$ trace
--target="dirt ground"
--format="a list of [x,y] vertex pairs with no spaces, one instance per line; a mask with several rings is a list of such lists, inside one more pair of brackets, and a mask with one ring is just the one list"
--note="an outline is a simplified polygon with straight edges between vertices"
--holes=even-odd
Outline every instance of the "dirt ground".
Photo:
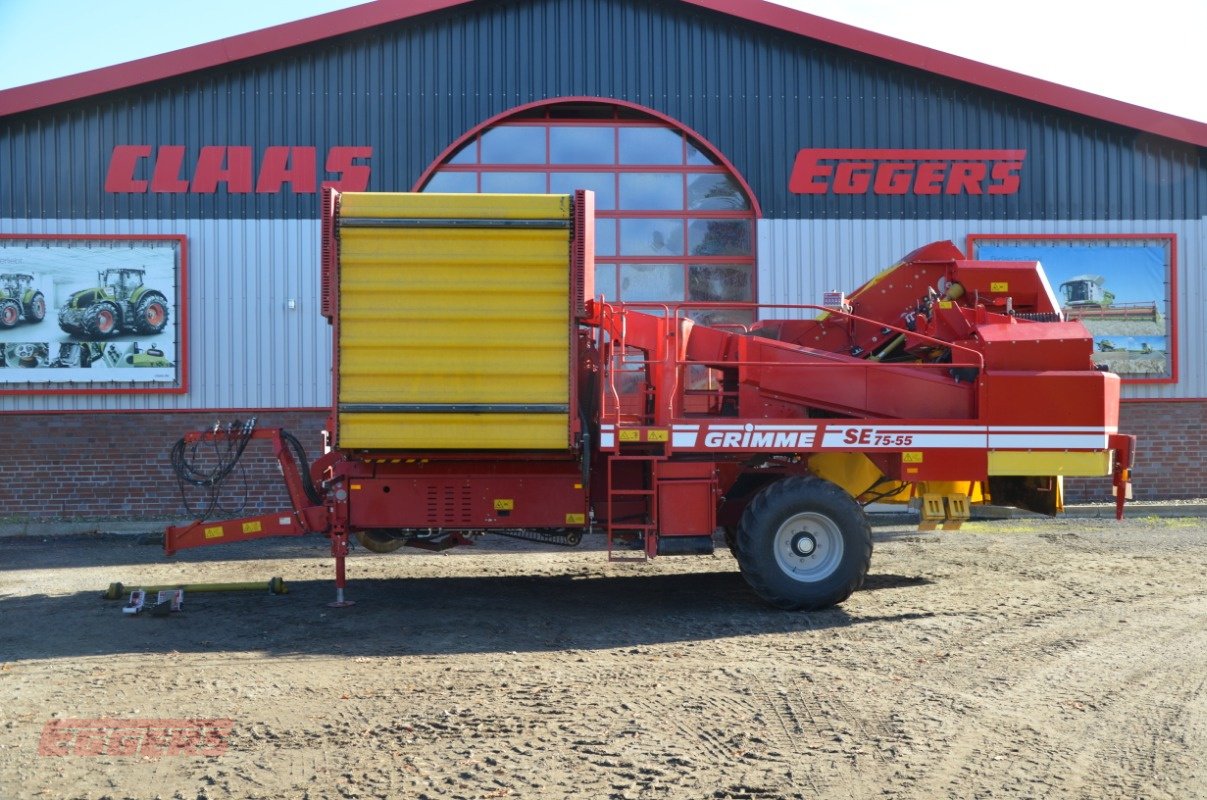
[[[723,545],[713,557],[662,558],[648,564],[609,564],[597,549],[550,549],[496,538],[449,554],[355,552],[349,560],[351,608],[330,609],[332,562],[324,539],[278,540],[181,554],[172,560],[130,538],[0,539],[0,798],[918,798],[1206,798],[1207,786],[1207,520],[1146,518],[1122,523],[1087,519],[975,521],[960,532],[919,533],[906,527],[878,527],[868,584],[838,610],[790,614],[765,607],[748,591]],[[166,719],[231,721],[215,753],[106,750],[97,756],[45,748],[49,721],[88,719],[152,725]],[[98,598],[109,584],[261,580],[283,576],[290,593],[190,594],[178,615],[124,617],[120,603]]]

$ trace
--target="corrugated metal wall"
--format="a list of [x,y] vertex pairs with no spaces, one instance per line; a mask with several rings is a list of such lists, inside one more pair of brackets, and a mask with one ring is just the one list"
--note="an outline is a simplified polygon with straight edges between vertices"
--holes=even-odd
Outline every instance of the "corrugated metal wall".
[[[1109,230],[1125,232],[1180,232],[1180,285],[1201,295],[1207,191],[1207,152],[959,83],[667,0],[505,0],[465,6],[224,68],[0,120],[0,224],[6,232],[187,233],[190,243],[190,395],[176,396],[4,398],[10,409],[200,408],[326,406],[329,402],[329,335],[316,309],[318,196],[308,193],[111,193],[104,190],[109,155],[117,144],[182,145],[188,175],[203,145],[251,146],[258,161],[268,145],[314,146],[321,168],[331,146],[372,146],[370,190],[408,189],[439,154],[470,129],[521,104],[562,97],[613,97],[675,117],[719,148],[750,184],[765,213],[760,269],[767,283],[821,280],[826,287],[855,285],[871,266],[887,264],[919,242],[968,232]],[[793,160],[801,147],[1026,149],[1027,159],[1019,194],[1006,196],[795,195],[786,187]],[[1146,396],[1204,396],[1202,298],[1183,292],[1181,385],[1128,390]],[[796,266],[790,243],[807,236],[811,256]],[[299,309],[288,312],[283,302],[297,292]]]

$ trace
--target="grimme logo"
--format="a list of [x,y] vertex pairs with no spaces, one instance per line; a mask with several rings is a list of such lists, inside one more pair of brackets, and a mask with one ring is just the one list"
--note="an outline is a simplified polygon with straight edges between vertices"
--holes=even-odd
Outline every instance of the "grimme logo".
[[[288,185],[294,194],[316,193],[319,185],[318,156],[315,146],[269,146],[256,159],[252,146],[202,146],[195,160],[190,160],[183,145],[117,145],[110,156],[104,191],[111,193],[176,193],[215,194],[221,184],[230,193],[278,194]],[[342,191],[364,191],[368,185],[371,169],[365,161],[372,157],[372,146],[338,146],[329,148],[324,163],[324,183]]]
[[1018,193],[1026,150],[871,149],[800,149],[789,180],[789,191],[799,194],[866,194],[870,192],[876,195],[1012,195]]

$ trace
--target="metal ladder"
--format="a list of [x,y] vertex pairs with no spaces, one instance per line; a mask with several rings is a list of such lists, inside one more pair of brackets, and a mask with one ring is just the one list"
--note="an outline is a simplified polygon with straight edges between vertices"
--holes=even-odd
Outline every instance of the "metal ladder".
[[[608,558],[609,562],[634,562],[645,561],[656,554],[658,522],[658,492],[656,463],[666,461],[666,454],[625,454],[619,451],[607,458],[606,475],[606,535]],[[614,463],[645,463],[646,479],[642,488],[619,489],[615,487]],[[636,521],[617,522],[616,517],[616,501],[625,498],[642,498],[641,509],[636,512]],[[638,549],[617,549],[618,543],[637,541],[642,546]]]

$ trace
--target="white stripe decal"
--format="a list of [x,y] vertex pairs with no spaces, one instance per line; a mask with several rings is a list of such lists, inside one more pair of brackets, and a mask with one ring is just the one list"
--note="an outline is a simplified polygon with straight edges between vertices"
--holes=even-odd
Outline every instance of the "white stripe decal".
[[917,428],[876,426],[872,427],[848,427],[835,430],[827,429],[822,442],[822,449],[861,450],[920,448],[983,449],[987,446],[987,436],[984,429],[979,430],[942,432],[934,431],[921,431]]
[[[671,426],[671,446],[681,449],[701,448],[734,451],[783,450],[897,451],[911,449],[1037,450],[1106,450],[1113,427],[1075,426],[1002,426],[925,424],[921,425],[900,424],[878,425],[843,424],[829,421],[824,424],[824,434],[818,438],[819,424],[757,423],[727,423],[675,424]],[[601,425],[601,446],[607,448],[615,446],[615,425]]]

